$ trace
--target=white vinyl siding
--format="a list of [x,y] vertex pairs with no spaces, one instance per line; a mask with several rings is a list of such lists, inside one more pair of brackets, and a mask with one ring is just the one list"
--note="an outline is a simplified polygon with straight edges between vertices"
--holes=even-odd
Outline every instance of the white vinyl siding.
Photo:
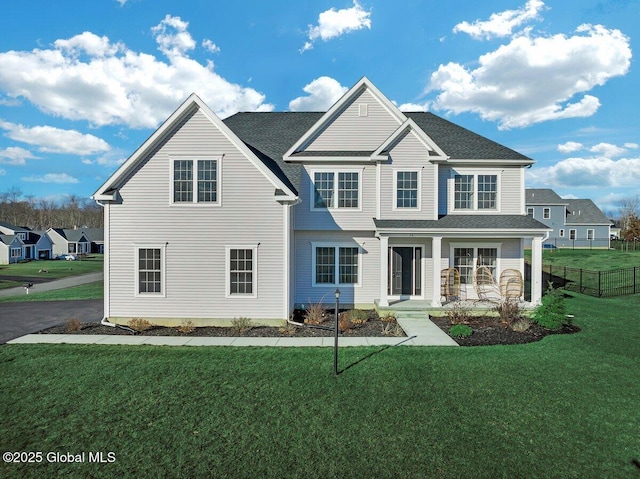
[[[307,148],[308,151],[373,151],[383,143],[398,127],[401,123],[366,89],[362,94],[356,96],[352,101],[345,105],[344,110],[311,141]],[[361,114],[366,108],[366,116]]]
[[[185,318],[197,320],[211,318],[230,319],[241,315],[253,319],[285,319],[284,305],[284,282],[283,207],[274,198],[274,186],[215,126],[204,114],[197,112],[184,120],[180,128],[158,149],[142,162],[120,189],[122,203],[110,205],[110,313],[111,317]],[[224,153],[224,167],[217,173],[222,176],[218,186],[219,200],[224,198],[223,204],[218,208],[196,207],[176,207],[172,202],[171,180],[174,159],[187,158],[195,159],[220,158]],[[237,295],[226,296],[226,247],[239,244],[258,248],[256,267],[259,272],[256,288],[260,298],[252,301]],[[161,244],[165,246],[165,297],[161,299],[132,294],[136,287],[134,242],[141,244]]]

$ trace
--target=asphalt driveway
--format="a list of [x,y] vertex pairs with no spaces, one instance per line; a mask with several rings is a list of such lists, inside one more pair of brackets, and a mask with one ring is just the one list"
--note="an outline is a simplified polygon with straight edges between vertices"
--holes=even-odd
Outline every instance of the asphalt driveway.
[[99,322],[103,317],[103,299],[93,300],[51,301],[37,302],[7,303],[0,304],[0,345],[12,339],[63,323],[70,319],[75,318],[83,322]]

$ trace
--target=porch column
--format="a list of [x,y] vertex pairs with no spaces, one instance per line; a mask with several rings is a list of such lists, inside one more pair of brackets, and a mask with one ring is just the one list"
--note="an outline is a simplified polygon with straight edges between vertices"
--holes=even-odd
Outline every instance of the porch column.
[[532,254],[531,277],[531,302],[534,306],[540,304],[542,293],[542,238],[532,238]]
[[442,305],[440,299],[440,292],[441,248],[442,237],[437,236],[432,238],[432,296],[431,307],[441,307]]
[[385,307],[389,306],[387,294],[388,288],[388,241],[388,236],[380,236],[380,291],[379,306]]

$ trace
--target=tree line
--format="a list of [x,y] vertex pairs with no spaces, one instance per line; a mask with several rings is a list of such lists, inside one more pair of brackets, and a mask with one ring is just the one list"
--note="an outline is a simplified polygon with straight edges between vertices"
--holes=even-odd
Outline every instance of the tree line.
[[32,195],[25,195],[18,187],[13,187],[8,190],[0,193],[0,221],[17,226],[27,227],[34,230],[46,230],[51,227],[58,228],[91,227],[103,227],[103,210],[95,201],[72,194],[61,201],[39,198]]

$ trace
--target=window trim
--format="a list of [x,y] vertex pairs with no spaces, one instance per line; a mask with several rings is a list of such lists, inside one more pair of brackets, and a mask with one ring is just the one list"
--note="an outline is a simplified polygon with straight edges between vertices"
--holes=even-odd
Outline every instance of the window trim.
[[[362,262],[363,254],[362,247],[355,241],[353,242],[312,242],[311,245],[312,250],[311,259],[312,287],[316,288],[327,287],[361,287],[362,283]],[[339,251],[340,248],[357,248],[358,260],[358,267],[357,271],[358,279],[357,283],[339,283],[340,276],[339,271],[340,264]],[[316,248],[334,248],[334,283],[316,283]]]
[[543,210],[543,219],[551,219],[551,208],[549,207],[544,207]]
[[[152,244],[134,244],[135,277],[134,286],[135,297],[148,298],[166,298],[166,245],[154,243]],[[161,285],[161,293],[140,292],[139,287],[139,251],[142,249],[160,249]]]
[[[421,195],[422,191],[421,185],[422,179],[422,169],[410,168],[393,168],[393,187],[392,210],[395,211],[422,211],[421,205],[422,201]],[[416,207],[398,207],[397,204],[398,197],[397,196],[398,188],[397,190],[398,182],[398,173],[417,173],[417,200]]]
[[[329,211],[354,212],[358,212],[362,211],[362,191],[364,168],[315,168],[310,170],[309,169],[310,189],[309,201],[310,207],[310,211],[320,211],[324,212]],[[358,207],[337,207],[339,194],[338,186],[340,173],[356,173],[358,176]],[[327,207],[315,207],[315,173],[334,173],[333,184],[333,198],[332,205]]]
[[[11,247],[10,250],[10,258],[18,258],[22,257],[22,247]],[[14,255],[14,251],[16,251],[19,253],[16,255]]]
[[[224,155],[200,156],[195,155],[191,156],[170,156],[170,178],[169,201],[170,206],[206,207],[217,207],[222,206],[222,189],[221,185],[222,169],[222,162]],[[198,202],[198,170],[197,165],[198,161],[216,161],[216,202]],[[174,199],[174,190],[175,170],[174,165],[176,161],[191,161],[194,163],[192,183],[192,201],[176,202]]]
[[564,238],[565,236],[565,229],[559,229],[559,236],[560,238]]
[[[464,168],[452,168],[450,171],[450,176],[448,184],[448,214],[491,214],[500,213],[501,209],[501,184],[502,170],[490,169],[485,170]],[[466,176],[473,176],[473,207],[468,209],[455,209],[455,178],[457,175]],[[479,194],[478,187],[478,176],[496,176],[496,207],[493,209],[478,209],[478,198]]]
[[574,241],[577,239],[577,229],[570,229],[569,232],[569,240]]
[[591,228],[586,230],[586,239],[592,241],[596,240],[595,239],[595,229]]
[[[258,246],[254,244],[252,245],[241,244],[239,245],[229,245],[225,246],[225,298],[252,299],[258,298]],[[252,250],[252,294],[240,293],[231,293],[231,278],[230,257],[231,250]]]
[[532,216],[530,217],[535,218],[535,208],[533,207],[527,207],[527,216]]

